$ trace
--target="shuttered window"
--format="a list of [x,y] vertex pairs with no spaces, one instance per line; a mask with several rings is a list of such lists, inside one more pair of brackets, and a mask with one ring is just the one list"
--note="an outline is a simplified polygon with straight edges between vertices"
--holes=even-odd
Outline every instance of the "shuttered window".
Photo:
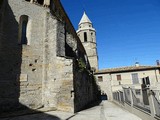
[[132,75],[132,83],[135,84],[139,84],[138,73],[134,73],[130,75]]
[[117,75],[117,80],[120,81],[121,79],[121,75]]
[[98,76],[98,82],[102,82],[103,81],[103,77],[102,76]]

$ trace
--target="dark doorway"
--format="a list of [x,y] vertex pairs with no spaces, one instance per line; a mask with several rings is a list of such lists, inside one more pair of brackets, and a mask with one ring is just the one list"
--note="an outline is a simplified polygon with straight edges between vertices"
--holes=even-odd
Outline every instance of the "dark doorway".
[[107,94],[106,93],[102,93],[101,96],[101,100],[108,100]]
[[42,5],[43,5],[44,1],[45,0],[37,0],[38,3]]

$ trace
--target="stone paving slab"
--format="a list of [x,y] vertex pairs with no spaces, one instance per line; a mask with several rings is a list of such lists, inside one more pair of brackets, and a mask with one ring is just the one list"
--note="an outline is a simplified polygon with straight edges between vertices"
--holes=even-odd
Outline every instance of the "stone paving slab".
[[53,111],[42,113],[34,114],[30,115],[26,115],[17,117],[7,118],[0,119],[1,120],[141,120],[140,118],[135,115],[134,115],[123,109],[111,102],[107,101],[103,101],[100,105],[84,110],[79,112],[75,114],[67,112],[57,111]]
[[106,120],[142,120],[142,119],[135,115],[122,108],[121,108],[113,103],[111,102],[104,102],[103,104],[105,116],[106,118]]

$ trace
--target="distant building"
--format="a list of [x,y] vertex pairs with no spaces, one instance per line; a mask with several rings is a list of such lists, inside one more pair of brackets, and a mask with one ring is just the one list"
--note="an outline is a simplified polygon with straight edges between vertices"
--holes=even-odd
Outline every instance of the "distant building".
[[122,87],[131,87],[137,89],[141,89],[141,85],[145,83],[146,81],[146,77],[150,79],[147,79],[147,83],[150,84],[150,87],[155,88],[159,85],[160,79],[160,66],[140,66],[137,62],[135,66],[124,67],[116,68],[115,68],[100,70],[99,71],[95,73],[97,79],[102,91],[107,94],[109,99],[112,100],[112,92],[120,90],[122,90]]

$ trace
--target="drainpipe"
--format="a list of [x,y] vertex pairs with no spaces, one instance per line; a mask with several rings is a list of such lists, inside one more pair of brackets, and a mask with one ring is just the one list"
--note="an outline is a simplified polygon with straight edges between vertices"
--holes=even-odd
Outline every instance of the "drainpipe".
[[113,100],[113,96],[112,85],[112,77],[111,73],[109,73],[110,77],[111,90],[111,102]]
[[156,82],[158,82],[158,76],[157,78],[156,68],[155,70]]

